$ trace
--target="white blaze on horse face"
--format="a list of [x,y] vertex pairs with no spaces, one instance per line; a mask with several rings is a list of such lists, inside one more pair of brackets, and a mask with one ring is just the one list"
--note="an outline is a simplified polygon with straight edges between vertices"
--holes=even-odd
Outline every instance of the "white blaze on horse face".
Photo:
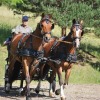
[[76,37],[77,37],[75,41],[76,43],[76,48],[79,48],[80,44],[79,35],[80,37],[79,33],[80,35],[80,29],[76,30]]

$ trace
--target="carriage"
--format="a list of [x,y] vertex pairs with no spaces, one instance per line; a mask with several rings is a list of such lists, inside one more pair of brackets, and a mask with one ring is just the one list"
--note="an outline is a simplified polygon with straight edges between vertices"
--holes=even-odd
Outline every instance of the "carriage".
[[[23,88],[23,82],[25,79],[25,77],[23,77],[22,67],[20,62],[16,61],[16,62],[14,66],[13,75],[12,79],[15,81],[19,80],[20,81],[20,85],[19,88]],[[7,59],[6,60],[5,69],[4,82],[5,93],[9,93],[8,90],[8,85],[7,87],[8,80],[8,76],[9,66],[8,62],[9,63]],[[52,70],[50,66],[47,65],[48,67],[45,66],[44,68],[44,72],[43,70],[44,74],[42,80],[43,81],[48,81],[49,83],[49,80],[52,74]],[[37,68],[37,72],[35,74],[32,78],[33,81],[38,81],[40,76],[40,70],[41,69]],[[56,85],[56,78],[55,76],[53,83],[53,91],[55,91]],[[10,88],[13,89],[12,85]]]

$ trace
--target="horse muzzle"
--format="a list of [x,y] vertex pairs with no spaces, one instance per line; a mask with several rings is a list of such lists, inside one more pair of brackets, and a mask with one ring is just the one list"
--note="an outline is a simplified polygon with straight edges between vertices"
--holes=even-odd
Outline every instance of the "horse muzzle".
[[44,38],[43,36],[43,41],[47,43],[50,41],[51,37],[49,37],[45,36]]

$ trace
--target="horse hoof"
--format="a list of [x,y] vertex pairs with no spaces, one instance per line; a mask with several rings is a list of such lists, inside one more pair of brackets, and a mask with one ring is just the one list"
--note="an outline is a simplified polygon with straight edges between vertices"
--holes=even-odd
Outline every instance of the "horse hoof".
[[61,97],[61,100],[66,100],[66,98],[65,97]]
[[5,89],[5,93],[8,94],[11,92],[6,90]]
[[60,95],[60,89],[57,89],[55,92],[56,95]]
[[35,89],[35,91],[38,95],[39,94],[39,90],[37,89]]
[[50,97],[54,97],[54,93],[52,92],[50,92],[49,95]]
[[23,90],[23,88],[20,88],[18,91],[19,94],[21,94]]
[[25,96],[25,90],[24,90],[20,92],[21,96]]
[[63,88],[66,89],[67,87],[67,85],[63,85]]
[[31,97],[27,96],[26,95],[26,100],[32,100]]
[[11,84],[7,83],[5,88],[5,92],[8,94],[10,91],[10,85]]

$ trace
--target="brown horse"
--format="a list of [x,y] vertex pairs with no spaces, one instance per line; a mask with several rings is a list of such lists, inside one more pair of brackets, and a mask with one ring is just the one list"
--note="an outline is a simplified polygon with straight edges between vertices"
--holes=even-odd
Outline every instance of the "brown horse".
[[[75,18],[72,22],[72,25],[70,33],[62,39],[58,40],[55,38],[50,39],[49,43],[46,43],[44,46],[45,53],[48,58],[47,66],[50,65],[48,66],[52,67],[53,71],[52,76],[50,80],[50,90],[49,92],[52,97],[52,84],[54,77],[56,73],[57,72],[59,80],[60,88],[61,89],[56,90],[56,92],[54,93],[59,94],[60,92],[61,100],[65,100],[64,88],[66,85],[67,83],[68,85],[68,81],[70,74],[72,66],[72,64],[76,62],[77,58],[76,53],[76,49],[79,48],[80,44],[81,36],[83,35],[82,22],[83,21],[78,22],[80,21],[76,21]],[[63,82],[62,73],[64,70],[65,72],[65,79]]]
[[51,36],[51,31],[54,27],[54,23],[53,25],[51,21],[51,17],[50,15],[46,15],[42,14],[42,18],[40,22],[41,23],[38,23],[36,30],[31,34],[25,35],[24,33],[24,35],[20,33],[16,35],[15,34],[11,42],[10,49],[9,65],[8,80],[7,87],[6,91],[8,92],[10,91],[10,87],[13,81],[12,78],[13,77],[14,65],[16,62],[17,61],[21,63],[22,64],[23,72],[25,77],[26,83],[26,100],[30,100],[31,99],[30,96],[30,86],[29,88],[30,81],[32,77],[33,73],[35,73],[35,68],[38,66],[36,66],[38,62],[38,59],[44,56],[43,48],[43,44],[44,42],[48,42],[50,40]]

